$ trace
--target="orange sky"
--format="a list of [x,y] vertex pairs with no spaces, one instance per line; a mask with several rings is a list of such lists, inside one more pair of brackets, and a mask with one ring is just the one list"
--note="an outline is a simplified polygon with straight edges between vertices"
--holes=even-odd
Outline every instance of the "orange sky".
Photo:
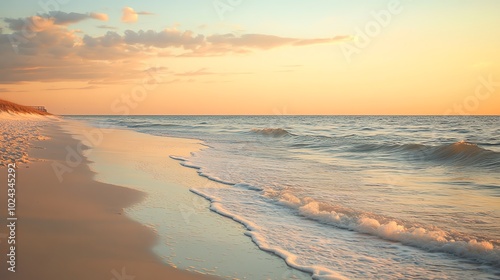
[[[453,114],[500,115],[500,38],[493,27],[500,25],[498,1],[456,1],[450,11],[450,0],[437,4],[430,1],[376,1],[365,5],[318,1],[319,7],[292,2],[283,13],[283,7],[256,3],[234,7],[223,14],[208,8],[198,15],[189,14],[187,6],[170,7],[166,4],[142,4],[130,2],[131,7],[121,6],[112,1],[103,1],[108,7],[104,9],[92,1],[88,6],[67,5],[57,11],[35,12],[24,6],[2,7],[0,28],[0,98],[28,105],[44,105],[54,114],[370,114]],[[261,18],[253,18],[259,7],[269,9]],[[168,18],[173,7],[180,13],[174,21]],[[301,18],[301,26],[296,21],[297,17]]]

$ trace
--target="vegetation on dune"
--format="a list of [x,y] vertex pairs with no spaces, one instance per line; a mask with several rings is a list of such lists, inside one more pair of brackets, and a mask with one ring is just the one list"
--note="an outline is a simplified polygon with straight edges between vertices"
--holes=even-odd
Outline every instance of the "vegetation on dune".
[[14,103],[4,100],[0,99],[0,112],[17,113],[27,114],[46,115],[51,115],[50,113],[44,112],[28,106],[25,106]]

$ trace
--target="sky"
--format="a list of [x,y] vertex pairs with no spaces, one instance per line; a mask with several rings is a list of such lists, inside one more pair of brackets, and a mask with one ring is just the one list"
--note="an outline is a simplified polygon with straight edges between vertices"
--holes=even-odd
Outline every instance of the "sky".
[[0,98],[26,105],[43,105],[53,114],[162,115],[442,115],[500,115],[500,0],[381,0],[359,1],[319,0],[177,0],[150,1],[124,0],[10,0],[0,2]]

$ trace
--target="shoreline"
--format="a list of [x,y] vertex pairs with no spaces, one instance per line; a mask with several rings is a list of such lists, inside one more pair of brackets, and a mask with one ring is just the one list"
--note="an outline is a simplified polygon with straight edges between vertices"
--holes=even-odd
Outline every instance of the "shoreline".
[[131,188],[148,194],[144,200],[125,210],[126,215],[143,224],[154,228],[161,240],[152,250],[165,262],[180,269],[212,275],[228,279],[311,279],[311,274],[290,267],[280,256],[260,249],[250,237],[248,229],[241,224],[221,215],[213,210],[211,202],[191,190],[200,187],[219,189],[232,187],[214,181],[197,173],[195,169],[183,167],[175,157],[189,157],[194,153],[207,147],[197,139],[153,135],[120,128],[105,128],[77,121],[69,121],[62,127],[75,138],[91,146],[84,151],[91,162],[90,167],[95,173],[95,180]]
[[[65,147],[78,147],[79,142],[61,129],[60,124],[52,120],[43,130],[41,134],[50,138],[43,141],[30,140],[29,157],[35,159],[34,162],[18,165],[16,171],[17,222],[16,233],[16,273],[11,273],[5,266],[0,272],[0,279],[132,279],[131,277],[138,279],[217,279],[213,277],[181,270],[167,265],[151,250],[158,241],[158,237],[152,229],[145,226],[123,214],[123,209],[130,207],[145,199],[145,193],[125,187],[103,183],[94,180],[95,173],[89,168],[89,161],[84,157],[68,171],[60,182],[53,168],[55,163],[64,164],[68,159],[68,153]],[[3,182],[0,186],[0,201],[7,201],[7,187]],[[0,252],[7,252],[7,240],[0,237]],[[6,168],[0,167],[0,180],[7,182]],[[1,219],[5,221],[7,216],[6,208],[0,210]],[[0,261],[6,263],[7,254],[1,254]],[[0,235],[5,236],[7,228],[3,226]]]

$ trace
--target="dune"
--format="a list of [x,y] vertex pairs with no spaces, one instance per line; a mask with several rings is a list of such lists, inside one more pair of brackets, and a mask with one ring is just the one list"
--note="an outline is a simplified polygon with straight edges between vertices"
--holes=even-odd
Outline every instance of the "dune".
[[14,115],[14,114],[18,114],[23,115],[21,114],[41,115],[53,115],[49,113],[37,110],[31,107],[18,104],[8,101],[0,99],[0,113],[8,113]]
[[47,123],[56,119],[56,117],[46,112],[42,112],[27,106],[21,105],[0,99],[0,166],[5,166],[12,161],[18,164],[26,164],[32,160],[28,157],[28,149],[33,148],[32,144],[33,140],[43,140],[48,138],[41,134],[41,130]]

